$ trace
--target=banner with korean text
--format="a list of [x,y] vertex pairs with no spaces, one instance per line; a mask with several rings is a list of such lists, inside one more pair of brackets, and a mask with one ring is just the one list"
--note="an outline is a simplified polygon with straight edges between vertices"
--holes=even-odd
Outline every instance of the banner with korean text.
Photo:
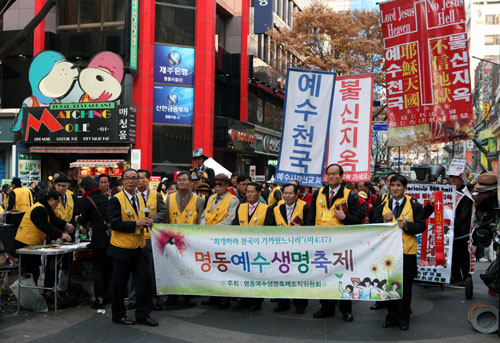
[[437,0],[395,0],[379,4],[385,51],[389,146],[407,146],[416,144],[445,142],[459,140],[466,140],[473,137],[474,121],[469,70],[468,41],[464,0],[449,1]]
[[347,182],[370,181],[371,149],[372,117],[373,91],[373,74],[362,75],[340,76],[336,79],[334,102],[331,122],[330,127],[328,158],[327,166],[336,162],[344,168],[344,178]]
[[[406,194],[415,198],[425,207],[433,193],[440,191],[442,192],[442,203],[439,203],[438,197],[435,197],[435,211],[426,221],[427,230],[420,235],[417,235],[418,249],[417,259],[418,269],[418,273],[417,280],[436,283],[450,283],[452,260],[454,232],[453,230],[455,210],[457,199],[457,193],[455,187],[450,185],[426,184],[408,184]],[[443,230],[440,232],[440,225],[436,221],[436,209],[438,214],[442,208]],[[444,251],[444,261],[440,261],[439,254]],[[441,241],[444,244],[440,245]]]
[[294,180],[299,181],[302,185],[321,186],[324,169],[329,128],[332,109],[336,74],[332,72],[305,70],[288,68],[283,125],[279,158],[275,178],[275,182],[285,184]]
[[368,300],[384,300],[401,298],[402,293],[403,254],[402,247],[402,232],[396,224],[377,224],[353,226],[288,227],[216,226],[154,224],[152,231],[152,245],[158,294],[185,294],[242,297],[283,298],[353,299]]

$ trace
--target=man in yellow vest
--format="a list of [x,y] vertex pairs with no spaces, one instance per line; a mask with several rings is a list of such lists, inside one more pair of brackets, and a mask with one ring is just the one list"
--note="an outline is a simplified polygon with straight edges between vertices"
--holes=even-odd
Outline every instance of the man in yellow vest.
[[275,203],[281,200],[282,200],[282,192],[280,188],[277,183],[272,182],[270,185],[271,190],[268,197],[268,201],[267,202],[269,206],[271,206]]
[[[72,230],[64,221],[58,219],[55,215],[53,211],[58,205],[60,201],[60,195],[56,190],[51,190],[41,198],[39,202],[30,207],[23,218],[16,234],[13,246],[13,251],[23,248],[27,246],[39,245],[43,244],[46,239],[50,240],[59,238],[68,241],[72,239],[66,229]],[[25,275],[28,273],[32,275],[36,285],[40,274],[41,259],[39,255],[24,255],[22,259],[21,268],[21,274]]]
[[403,231],[403,290],[402,299],[390,301],[387,304],[388,313],[382,328],[392,327],[397,325],[401,330],[405,331],[409,329],[410,312],[413,280],[417,275],[417,241],[415,235],[424,232],[426,228],[423,208],[417,200],[405,194],[407,187],[407,179],[402,175],[396,174],[391,178],[389,186],[390,194],[388,201],[382,203],[375,209],[374,218],[374,222],[379,223],[397,221],[399,226]]
[[108,221],[112,228],[110,244],[107,253],[113,260],[112,301],[112,322],[120,324],[131,325],[136,323],[127,317],[124,301],[125,286],[132,272],[134,278],[137,303],[135,314],[137,323],[150,326],[157,326],[158,322],[149,316],[152,309],[152,279],[149,255],[146,249],[145,228],[154,223],[153,219],[145,216],[144,210],[146,205],[142,197],[136,193],[138,174],[135,169],[125,169],[122,174],[124,190],[113,196],[108,205]]
[[[357,195],[342,185],[344,171],[341,165],[336,164],[332,164],[327,167],[326,171],[328,187],[322,187],[314,193],[311,202],[311,211],[309,212],[308,225],[324,226],[327,225],[348,225],[361,224],[366,215],[366,207],[360,205]],[[352,300],[319,300],[322,306],[320,310],[313,314],[313,318],[323,318],[335,315],[335,305],[338,304],[345,322],[353,322],[352,307]]]
[[34,203],[32,193],[28,188],[22,187],[21,179],[15,176],[12,180],[11,187],[12,189],[8,197],[8,202],[7,211],[12,211],[16,212],[9,215],[8,219],[8,223],[14,225],[16,229],[18,228],[24,215],[33,204]]
[[[80,204],[79,200],[73,192],[69,191],[70,181],[65,174],[61,173],[59,177],[53,181],[55,190],[59,192],[61,196],[61,200],[54,211],[56,216],[74,228],[76,226],[76,222],[75,218],[80,214]],[[54,284],[54,275],[56,258],[53,256],[48,256],[47,259],[44,281],[44,287],[51,288]],[[72,259],[72,255],[69,254],[62,259],[61,271],[65,273],[69,273],[71,263]]]
[[[304,225],[309,215],[310,208],[308,204],[302,200],[298,198],[299,188],[297,184],[290,183],[283,186],[283,199],[271,206],[270,209],[273,215],[270,225],[277,226],[297,226]],[[308,304],[308,299],[293,299],[293,301],[297,314],[303,314]],[[290,299],[279,299],[278,304],[273,310],[275,312],[287,311],[290,307]]]
[[[202,196],[192,192],[190,188],[191,174],[185,170],[177,174],[177,185],[178,191],[169,195],[166,201],[166,214],[165,223],[178,224],[199,224],[201,220],[201,215],[203,212],[205,203]],[[177,304],[178,299],[178,295],[169,295],[166,305],[171,306]],[[193,296],[184,296],[185,302],[187,306],[195,306],[196,304],[193,300]]]
[[[268,211],[268,205],[259,202],[261,191],[260,185],[254,182],[250,182],[246,188],[246,199],[248,202],[239,204],[236,212],[236,216],[233,225],[252,226],[258,226],[271,225],[273,220],[272,215],[272,211]],[[236,310],[240,310],[248,308],[251,311],[257,311],[261,309],[263,298],[241,298],[240,302],[233,308]]]
[[[239,202],[238,198],[231,194],[230,194],[228,190],[230,183],[229,177],[227,175],[220,173],[215,176],[211,181],[216,193],[209,198],[206,209],[201,216],[200,225],[232,225],[234,220]],[[227,308],[230,304],[230,298],[224,297],[209,297],[211,298],[207,301],[202,302],[202,305],[207,305],[218,304],[219,308]]]

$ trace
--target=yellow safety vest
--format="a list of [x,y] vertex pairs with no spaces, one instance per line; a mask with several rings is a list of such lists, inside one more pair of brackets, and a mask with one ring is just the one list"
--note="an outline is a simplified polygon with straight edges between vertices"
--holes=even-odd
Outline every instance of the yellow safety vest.
[[177,203],[176,194],[178,193],[176,192],[169,195],[169,220],[171,224],[198,224],[198,215],[196,207],[199,196],[192,192],[192,198],[181,213]]
[[[110,243],[114,246],[127,249],[136,249],[140,247],[143,248],[146,243],[143,228],[138,228],[135,233],[128,233],[112,230]],[[138,213],[137,215],[124,191],[122,191],[113,196],[119,200],[122,217],[122,221],[136,221],[145,217],[144,211],[145,205],[142,196],[136,194],[138,209]]]
[[239,225],[263,226],[265,221],[268,205],[257,202],[257,206],[252,215],[252,217],[248,221],[249,211],[249,203],[244,203],[239,206],[238,213]]
[[30,209],[30,208],[33,204],[33,197],[31,191],[24,187],[19,187],[12,190],[15,194],[15,204],[13,208],[13,210],[17,210],[21,213],[24,213]]
[[275,187],[271,192],[269,195],[268,200],[268,205],[270,206],[274,204],[277,200],[275,197],[275,193],[278,189],[279,191],[279,187]]
[[231,193],[228,193],[224,199],[218,203],[214,210],[212,210],[212,206],[213,200],[218,194],[213,194],[209,199],[205,213],[206,225],[214,225],[224,220],[227,216],[230,202],[234,197]]
[[8,208],[8,200],[9,194],[5,193],[3,195],[3,205],[4,209]]
[[[18,241],[31,246],[43,244],[46,238],[46,234],[39,229],[34,224],[31,219],[31,214],[34,209],[38,207],[43,207],[43,204],[37,202],[37,203],[30,208],[24,215],[14,239]],[[50,221],[48,213],[46,218]]]
[[[409,234],[403,232],[403,250],[404,254],[411,255],[417,255],[417,241],[415,235]],[[413,223],[414,221],[413,213],[411,205],[411,197],[405,194],[406,201],[401,214],[398,219],[403,219],[407,222]],[[387,201],[384,206],[383,210],[382,215],[393,211],[389,207],[389,201]],[[397,220],[393,217],[392,223]]]
[[[291,216],[291,219],[296,218],[294,217],[298,216],[303,220],[305,220],[303,212],[304,207],[308,204],[301,199],[297,199],[297,201],[293,212]],[[277,226],[289,226],[286,219],[284,218],[283,217],[280,211],[281,201],[280,201],[277,206],[275,206],[273,210],[275,219]],[[284,204],[284,199],[283,202]]]
[[162,191],[161,192],[160,191],[162,198],[164,202],[165,203],[168,196],[168,193]]
[[[150,218],[155,215],[158,211],[158,207],[157,200],[156,192],[149,190],[146,206],[149,210],[148,215]],[[144,228],[145,233],[145,237],[146,239],[150,239],[151,237],[150,233],[145,229]],[[136,193],[137,197],[141,197],[143,200],[141,193]]]
[[316,209],[315,226],[337,225],[345,225],[335,217],[335,206],[343,202],[347,202],[350,190],[346,188],[343,189],[344,193],[336,199],[329,210],[328,207],[328,200],[326,196],[323,192],[324,186],[319,190],[316,202]]
[[72,196],[72,192],[71,192],[67,190],[66,193],[66,203],[64,208],[61,201],[60,201],[54,212],[58,218],[66,222],[70,222],[72,220],[74,211],[74,205],[75,207],[74,201]]

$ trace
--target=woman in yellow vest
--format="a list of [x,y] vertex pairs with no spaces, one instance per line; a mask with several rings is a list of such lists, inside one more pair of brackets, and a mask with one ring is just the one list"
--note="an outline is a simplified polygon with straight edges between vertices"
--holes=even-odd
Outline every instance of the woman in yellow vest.
[[[56,190],[51,190],[38,202],[28,209],[21,222],[15,237],[15,241],[13,247],[13,252],[23,247],[43,244],[46,239],[49,240],[60,238],[67,241],[71,240],[71,236],[65,231],[66,227],[66,223],[56,217],[53,211],[58,205],[60,201],[60,195]],[[40,271],[41,260],[39,255],[24,255],[22,259],[21,268],[21,274],[31,273],[36,284]]]
[[424,232],[426,228],[423,207],[419,204],[417,200],[405,194],[407,187],[407,178],[401,175],[397,174],[391,178],[389,186],[390,194],[389,200],[381,204],[376,209],[374,215],[374,222],[393,222],[397,221],[399,226],[403,231],[403,290],[402,299],[388,302],[387,306],[388,314],[383,325],[384,328],[392,327],[397,325],[401,330],[405,331],[409,329],[410,311],[413,279],[417,276],[417,241],[415,235]]
[[[272,222],[272,211],[268,211],[268,205],[258,202],[261,194],[261,189],[260,185],[254,182],[250,182],[246,188],[246,198],[248,202],[240,204],[237,209],[235,219],[232,225],[251,226],[259,226],[270,225]],[[263,298],[241,298],[240,302],[233,308],[236,310],[248,309],[251,311],[257,311],[261,309]]]

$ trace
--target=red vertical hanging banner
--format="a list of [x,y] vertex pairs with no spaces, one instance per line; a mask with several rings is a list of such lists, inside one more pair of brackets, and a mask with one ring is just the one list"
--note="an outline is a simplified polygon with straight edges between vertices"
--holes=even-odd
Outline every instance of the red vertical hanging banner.
[[474,118],[469,71],[468,41],[464,0],[449,1],[435,0],[394,0],[380,4],[381,21],[385,50],[388,126],[389,146],[407,146],[415,144],[444,142],[469,139],[474,133]]
[[434,203],[435,225],[435,256],[436,266],[440,265],[444,266],[445,262],[444,243],[444,222],[443,195],[443,191],[436,191],[434,195]]

